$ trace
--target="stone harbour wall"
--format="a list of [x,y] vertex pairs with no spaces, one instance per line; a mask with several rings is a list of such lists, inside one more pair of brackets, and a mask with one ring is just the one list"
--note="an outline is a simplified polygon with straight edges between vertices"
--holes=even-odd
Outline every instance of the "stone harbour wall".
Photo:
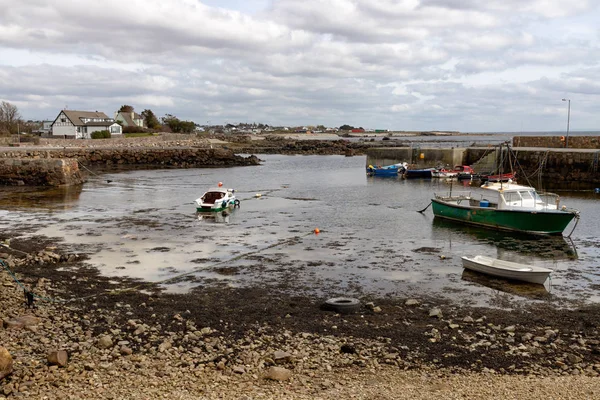
[[[565,148],[566,144],[566,135],[562,136],[515,136],[513,139],[513,147],[533,147],[556,148]],[[579,149],[600,149],[600,137],[596,136],[568,136],[568,148]]]
[[10,158],[6,159],[0,159],[0,184],[5,185],[55,186],[64,186],[82,184],[84,179],[79,168],[79,165],[76,159],[35,159]]
[[181,147],[181,148],[75,148],[49,149],[22,149],[16,148],[0,152],[0,159],[9,158],[40,159],[75,159],[86,166],[91,165],[117,166],[121,165],[171,167],[186,168],[259,165],[259,160],[254,156],[244,157],[236,155],[230,150],[219,148],[214,149]]
[[0,172],[0,184],[6,184],[47,185],[51,186],[81,183],[79,165],[84,169],[91,166],[104,167],[125,167],[130,166],[156,168],[195,168],[241,166],[259,165],[260,160],[255,156],[242,157],[235,154],[230,149],[216,148],[196,148],[188,147],[166,148],[133,148],[129,147],[115,148],[65,148],[11,148],[0,151],[0,159],[5,167]]

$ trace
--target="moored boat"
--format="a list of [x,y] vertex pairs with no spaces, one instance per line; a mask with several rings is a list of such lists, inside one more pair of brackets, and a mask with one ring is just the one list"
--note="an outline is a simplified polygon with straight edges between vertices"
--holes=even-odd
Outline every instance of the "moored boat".
[[472,257],[462,256],[463,268],[482,273],[507,279],[516,280],[538,284],[542,284],[545,282],[552,270],[546,268],[530,265],[506,261],[485,256],[479,255]]
[[408,169],[404,172],[403,176],[408,179],[421,178],[429,179],[432,178],[432,172],[435,168],[426,168],[422,169]]
[[240,205],[240,201],[235,196],[235,190],[219,187],[210,189],[197,199],[195,200],[196,210],[198,212],[212,212],[221,211],[230,208],[236,207]]
[[483,186],[490,190],[479,194],[479,198],[472,196],[470,192],[459,192],[444,194],[434,194],[432,205],[434,216],[459,222],[491,228],[533,234],[561,234],[572,220],[579,217],[579,212],[573,209],[569,209],[565,206],[559,207],[559,197],[554,194],[538,194],[533,187],[523,186],[510,183],[489,183]]
[[367,175],[372,176],[397,176],[403,174],[406,169],[407,163],[399,163],[386,166],[378,166],[374,167],[372,164],[367,167]]

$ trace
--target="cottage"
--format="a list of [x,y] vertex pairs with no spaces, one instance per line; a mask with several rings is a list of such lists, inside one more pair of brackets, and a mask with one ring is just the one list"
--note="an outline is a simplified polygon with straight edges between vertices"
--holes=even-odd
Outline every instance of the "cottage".
[[131,127],[135,126],[145,128],[144,118],[140,114],[133,112],[127,112],[119,111],[115,113],[115,121],[119,122],[124,127]]
[[110,118],[104,113],[95,111],[96,112],[68,110],[62,110],[52,124],[52,137],[83,139],[90,139],[92,133],[97,131],[108,130],[112,136],[117,135],[122,135],[122,128],[114,119]]

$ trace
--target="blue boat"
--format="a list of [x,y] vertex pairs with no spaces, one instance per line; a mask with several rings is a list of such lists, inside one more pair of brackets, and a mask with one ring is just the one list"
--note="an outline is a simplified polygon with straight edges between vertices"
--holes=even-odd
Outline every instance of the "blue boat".
[[404,173],[406,169],[406,163],[398,163],[390,165],[381,167],[381,166],[374,167],[372,164],[367,167],[367,176],[396,176],[400,175]]
[[427,168],[425,169],[407,169],[404,173],[404,178],[410,179],[417,178],[426,178],[424,179],[432,178],[432,172],[435,168]]

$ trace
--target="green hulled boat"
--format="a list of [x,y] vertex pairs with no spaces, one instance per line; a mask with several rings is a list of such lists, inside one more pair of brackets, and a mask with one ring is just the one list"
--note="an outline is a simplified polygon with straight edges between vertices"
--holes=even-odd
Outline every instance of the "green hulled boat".
[[479,198],[474,198],[469,191],[452,194],[435,194],[432,200],[432,208],[435,217],[491,228],[535,234],[556,235],[561,234],[572,220],[579,217],[579,211],[559,206],[559,197],[554,194],[538,194],[534,187],[522,186],[510,183],[489,183],[483,187],[490,190],[480,194]]

